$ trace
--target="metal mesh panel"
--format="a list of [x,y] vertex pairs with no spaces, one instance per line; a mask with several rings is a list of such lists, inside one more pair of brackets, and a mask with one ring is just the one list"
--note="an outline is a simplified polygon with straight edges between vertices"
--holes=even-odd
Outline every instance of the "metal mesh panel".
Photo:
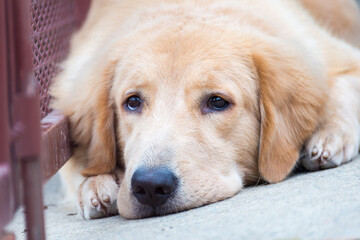
[[69,49],[69,40],[76,27],[75,5],[74,0],[31,0],[31,13],[32,21],[31,23],[33,31],[32,39],[33,43],[33,58],[35,77],[39,86],[41,106],[41,118],[45,117],[50,111],[49,105],[50,99],[48,92],[51,80],[59,70],[58,65],[65,57]]

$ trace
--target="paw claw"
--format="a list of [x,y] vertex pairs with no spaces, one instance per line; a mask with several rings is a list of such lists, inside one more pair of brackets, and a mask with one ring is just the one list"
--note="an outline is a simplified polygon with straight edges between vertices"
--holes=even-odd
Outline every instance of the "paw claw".
[[97,199],[96,198],[92,198],[91,201],[92,205],[95,207],[99,206],[97,205],[99,204]]
[[317,147],[315,147],[312,149],[311,156],[311,157],[315,157],[318,153],[318,151]]
[[118,190],[118,186],[114,178],[110,175],[97,175],[99,176],[90,177],[85,180],[79,189],[79,197],[78,201],[79,205],[79,210],[82,216],[86,219],[94,219],[109,216],[115,215],[117,212],[116,202],[116,198]]
[[324,151],[321,157],[321,158],[323,161],[327,161],[329,157],[330,153],[328,151]]
[[103,201],[106,203],[110,203],[110,197],[108,195],[104,194],[102,197]]
[[[305,156],[300,160],[305,168],[311,171],[330,168],[338,166],[344,163],[349,161],[358,154],[359,144],[359,139],[358,132],[360,132],[360,128],[357,126],[351,127],[356,131],[348,131],[335,123],[326,125],[321,126],[310,138],[306,144],[305,149]],[[349,151],[347,149],[353,149]]]

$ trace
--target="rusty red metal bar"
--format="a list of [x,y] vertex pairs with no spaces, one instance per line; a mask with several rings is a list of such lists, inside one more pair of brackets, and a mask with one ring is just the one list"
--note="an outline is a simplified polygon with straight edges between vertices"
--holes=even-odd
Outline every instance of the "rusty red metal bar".
[[68,122],[66,118],[58,112],[53,111],[41,120],[42,135],[41,148],[41,162],[43,173],[43,180],[45,181],[58,171],[66,162],[70,158],[71,154],[70,142],[69,129]]
[[0,131],[1,135],[0,140],[0,236],[2,235],[1,231],[5,225],[11,218],[15,209],[14,202],[14,191],[13,186],[11,182],[11,161],[10,146],[11,142],[9,113],[8,108],[8,84],[7,80],[8,76],[7,68],[8,68],[6,53],[7,49],[6,34],[6,6],[4,1],[0,1],[0,6],[0,79]]
[[[0,239],[15,239],[14,234],[3,233],[3,228],[11,218],[17,207],[21,204],[25,204],[27,234],[27,239],[45,239],[42,197],[42,184],[60,169],[71,156],[68,122],[65,117],[49,108],[50,97],[48,91],[52,79],[58,71],[57,64],[63,60],[68,52],[71,35],[84,19],[90,5],[90,0],[5,0],[0,2],[0,136]],[[40,110],[42,120],[40,125]]]
[[39,98],[34,80],[33,71],[30,31],[31,27],[30,22],[30,8],[29,1],[15,0],[6,0],[6,5],[7,41],[8,45],[7,50],[9,79],[10,85],[10,109],[11,126],[13,134],[14,154],[13,159],[21,164],[23,199],[26,213],[27,239],[32,240],[45,239],[42,197],[42,192],[41,171],[39,159],[40,153],[40,142],[41,138],[40,129],[40,121]]

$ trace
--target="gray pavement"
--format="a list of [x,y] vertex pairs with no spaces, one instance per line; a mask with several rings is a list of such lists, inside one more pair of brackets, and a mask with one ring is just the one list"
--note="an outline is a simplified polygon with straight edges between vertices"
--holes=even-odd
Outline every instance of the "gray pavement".
[[[360,238],[360,157],[353,161],[338,168],[309,173],[299,173],[280,183],[271,185],[265,185],[247,188],[232,198],[221,202],[179,213],[165,216],[138,220],[126,220],[118,216],[102,219],[85,221],[77,215],[69,215],[59,201],[61,198],[60,183],[57,175],[44,188],[46,206],[45,215],[47,239],[87,239],[139,239],[143,240],[168,239],[179,239],[183,240],[198,239],[334,239]],[[24,239],[25,234],[24,229],[23,211],[20,209],[12,223],[8,226],[8,230],[15,232],[18,239]]]

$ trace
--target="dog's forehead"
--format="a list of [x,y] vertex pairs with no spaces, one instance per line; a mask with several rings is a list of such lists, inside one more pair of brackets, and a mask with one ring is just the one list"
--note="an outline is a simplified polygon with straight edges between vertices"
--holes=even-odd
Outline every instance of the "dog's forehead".
[[236,54],[236,50],[232,49],[224,49],[224,46],[218,46],[214,43],[207,45],[207,43],[192,44],[193,41],[178,43],[173,42],[169,43],[165,41],[147,45],[147,46],[130,56],[132,63],[126,66],[131,66],[124,69],[130,85],[138,87],[154,85],[164,84],[178,88],[181,87],[194,89],[199,88],[215,88],[219,85],[223,85],[229,83],[241,74],[246,74],[249,70],[246,63],[246,59],[241,59]]
[[145,90],[148,95],[154,95],[158,93],[167,94],[172,97],[167,99],[172,99],[175,97],[193,96],[203,94],[205,90],[211,93],[222,92],[227,93],[255,91],[253,81],[253,75],[251,67],[251,59],[246,49],[239,49],[239,42],[232,41],[224,32],[221,36],[218,31],[201,31],[183,30],[174,34],[175,29],[170,33],[166,31],[159,31],[160,33],[153,34],[148,37],[140,39],[138,42],[132,41],[131,46],[122,57],[121,66],[117,78],[120,85],[116,85],[116,89],[121,89],[122,93],[117,95],[125,96],[124,92],[130,89],[135,92]]
[[[239,84],[238,78],[241,78],[240,74],[246,74],[246,68],[238,74],[234,73],[235,69],[229,69],[223,65],[225,63],[220,61],[218,62],[213,59],[209,61],[207,60],[200,61],[197,59],[190,61],[186,64],[182,63],[182,67],[164,58],[167,58],[163,56],[161,61],[157,60],[152,61],[145,67],[134,67],[133,74],[128,75],[128,80],[124,89],[131,89],[137,91],[146,91],[149,93],[162,92],[174,96],[197,94],[204,91],[223,92],[228,89],[229,91],[237,89]],[[152,56],[155,58],[158,56]]]

